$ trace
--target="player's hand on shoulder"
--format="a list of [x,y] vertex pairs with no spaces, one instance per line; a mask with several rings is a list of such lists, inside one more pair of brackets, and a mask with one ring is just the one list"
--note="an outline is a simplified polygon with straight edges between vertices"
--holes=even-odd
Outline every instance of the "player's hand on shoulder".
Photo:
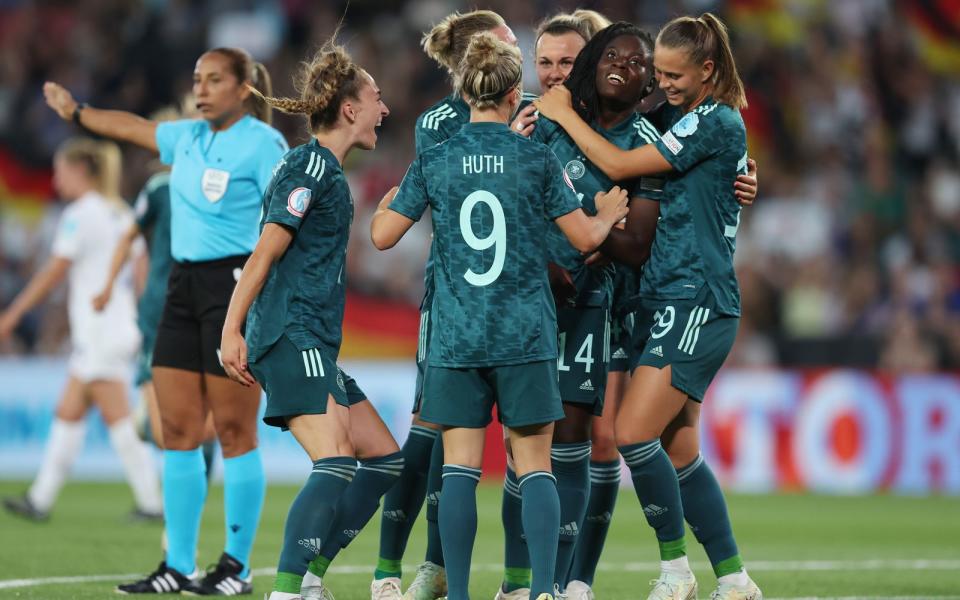
[[531,104],[519,111],[510,126],[513,131],[525,137],[530,137],[535,128],[535,124],[538,118],[536,106]]
[[62,86],[53,82],[46,82],[43,87],[44,96],[48,105],[64,120],[70,120],[73,116],[73,111],[78,106],[71,93]]
[[248,369],[247,358],[247,347],[243,336],[238,332],[223,330],[221,344],[221,360],[225,371],[230,378],[240,384],[248,387],[257,384]]
[[756,161],[752,158],[747,160],[748,173],[745,175],[739,175],[734,185],[735,189],[735,195],[741,206],[751,206],[754,202],[756,198],[758,190],[757,165]]
[[547,91],[539,98],[532,103],[540,114],[552,120],[558,120],[560,115],[566,110],[572,110],[572,97],[570,92],[565,85],[557,85]]

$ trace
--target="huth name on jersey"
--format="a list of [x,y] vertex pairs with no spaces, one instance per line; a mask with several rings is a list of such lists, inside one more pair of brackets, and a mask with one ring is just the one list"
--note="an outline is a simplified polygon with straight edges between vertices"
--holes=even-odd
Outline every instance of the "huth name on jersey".
[[500,155],[470,155],[468,156],[463,156],[463,174],[504,174],[504,157]]

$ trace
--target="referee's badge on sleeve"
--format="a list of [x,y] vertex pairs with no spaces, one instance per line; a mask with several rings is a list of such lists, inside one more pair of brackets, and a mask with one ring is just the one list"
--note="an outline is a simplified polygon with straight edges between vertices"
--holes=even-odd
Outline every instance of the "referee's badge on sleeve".
[[215,203],[221,200],[227,188],[230,177],[230,172],[221,170],[209,168],[206,168],[203,174],[201,182],[203,194],[209,202]]
[[297,187],[288,195],[287,208],[288,212],[299,218],[303,217],[310,203],[312,194],[310,188],[301,187]]

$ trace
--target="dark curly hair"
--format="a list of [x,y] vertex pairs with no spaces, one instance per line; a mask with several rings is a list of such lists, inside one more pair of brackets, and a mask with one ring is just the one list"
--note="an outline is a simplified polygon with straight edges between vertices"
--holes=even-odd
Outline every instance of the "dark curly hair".
[[[604,51],[615,38],[622,36],[634,36],[640,40],[649,56],[653,55],[654,41],[650,34],[631,23],[621,21],[612,24],[594,35],[576,57],[573,67],[564,84],[571,92],[573,105],[580,116],[589,124],[598,116],[600,101],[596,86],[596,77],[597,67]],[[655,90],[655,80],[651,75],[651,80],[637,99],[637,103]]]

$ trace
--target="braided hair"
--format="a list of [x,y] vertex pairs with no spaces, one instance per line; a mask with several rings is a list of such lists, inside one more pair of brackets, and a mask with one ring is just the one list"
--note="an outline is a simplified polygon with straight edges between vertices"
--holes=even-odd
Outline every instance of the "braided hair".
[[[630,23],[621,21],[615,23],[596,33],[579,53],[568,77],[564,84],[571,92],[573,105],[578,114],[588,123],[594,121],[600,111],[600,99],[597,92],[596,79],[597,66],[605,50],[614,39],[621,36],[634,36],[640,40],[648,55],[652,57],[654,46],[653,39],[650,34]],[[655,89],[656,82],[653,76],[636,100],[638,103]]]
[[[311,133],[316,134],[334,125],[339,115],[340,108],[346,99],[358,99],[364,80],[365,71],[355,63],[343,47],[329,41],[319,50],[309,62],[304,62],[295,80],[295,87],[300,93],[300,99],[281,97],[262,97],[267,104],[286,113],[306,115]],[[260,95],[256,90],[251,88],[254,94]]]

